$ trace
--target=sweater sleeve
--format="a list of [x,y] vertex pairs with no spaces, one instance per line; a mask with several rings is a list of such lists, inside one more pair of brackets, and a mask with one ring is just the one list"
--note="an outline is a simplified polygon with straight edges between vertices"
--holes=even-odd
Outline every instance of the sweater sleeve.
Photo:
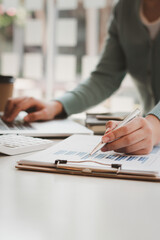
[[118,31],[118,7],[118,3],[114,10],[114,13],[109,30],[109,36],[106,42],[103,53],[97,66],[95,70],[91,74],[91,75],[88,79],[77,86],[74,90],[66,92],[62,97],[55,99],[56,100],[62,103],[62,104],[68,116],[69,115],[83,111],[101,102],[107,98],[115,91],[118,89],[126,73],[126,65],[125,56],[122,47],[120,43]]
[[156,106],[155,104],[155,107],[147,114],[149,115],[150,114],[156,116],[160,121],[160,100]]

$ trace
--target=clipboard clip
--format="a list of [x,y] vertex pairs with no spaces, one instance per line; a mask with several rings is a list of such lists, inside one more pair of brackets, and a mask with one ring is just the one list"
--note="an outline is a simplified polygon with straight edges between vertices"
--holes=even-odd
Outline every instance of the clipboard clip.
[[115,168],[119,170],[121,170],[122,166],[121,164],[111,164],[111,168]]
[[122,166],[121,164],[111,164],[111,168],[116,168],[117,169],[117,173],[115,174],[119,174],[120,170],[121,170]]
[[67,160],[61,160],[57,159],[59,160],[55,160],[55,165],[62,164],[67,164]]
[[[122,167],[122,165],[120,164],[105,164],[99,163],[100,164],[106,166],[106,165],[112,168],[117,169],[117,175],[119,173]],[[57,168],[59,164],[63,164],[72,163],[70,162],[74,163],[73,162],[71,161],[57,159],[56,161],[55,159],[55,164]],[[88,162],[87,159],[86,161],[82,161],[82,164],[84,162]],[[87,167],[87,172],[89,170]],[[97,163],[98,165],[98,162],[96,162]],[[75,163],[76,163],[75,161],[74,164]],[[80,163],[79,161],[78,163]]]

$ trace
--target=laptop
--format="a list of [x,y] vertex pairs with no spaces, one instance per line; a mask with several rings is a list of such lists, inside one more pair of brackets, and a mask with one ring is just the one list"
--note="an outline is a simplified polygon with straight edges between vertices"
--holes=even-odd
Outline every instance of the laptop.
[[11,123],[7,123],[3,121],[0,116],[0,134],[20,134],[28,136],[39,137],[67,137],[74,134],[85,134],[90,135],[94,132],[90,130],[84,126],[70,119],[66,119],[54,120],[39,122],[27,123],[23,121],[24,115],[22,111],[15,120]]

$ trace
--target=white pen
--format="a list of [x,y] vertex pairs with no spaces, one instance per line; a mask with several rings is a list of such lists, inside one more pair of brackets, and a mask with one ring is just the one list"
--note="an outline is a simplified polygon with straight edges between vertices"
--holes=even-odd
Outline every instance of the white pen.
[[[126,118],[117,125],[116,128],[112,129],[115,130],[125,125],[130,121],[136,117],[140,115],[141,111],[138,109],[136,109],[128,115],[127,114]],[[96,146],[92,151],[90,154],[91,155],[92,155],[100,149],[101,146],[102,148],[102,145],[107,144],[102,141],[97,145]],[[106,129],[105,133],[107,133],[109,129]]]

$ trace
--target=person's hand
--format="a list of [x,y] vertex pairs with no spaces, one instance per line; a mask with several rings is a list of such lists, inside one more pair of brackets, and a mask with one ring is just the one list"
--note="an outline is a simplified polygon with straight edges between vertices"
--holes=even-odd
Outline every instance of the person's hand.
[[144,118],[142,117],[137,117],[128,123],[124,126],[114,130],[115,127],[117,126],[118,122],[114,121],[109,121],[106,125],[106,129],[110,130],[102,137],[102,141],[108,144],[106,144],[102,147],[101,151],[105,152],[106,151],[115,150],[113,151],[129,154],[135,154],[139,155],[148,154],[152,151],[154,145],[158,144],[160,141],[160,122],[158,118],[153,115],[149,115]]
[[25,116],[24,121],[28,122],[32,122],[40,120],[50,120],[62,112],[63,108],[62,104],[60,102],[56,101],[45,103],[41,101],[31,97],[23,97],[19,98],[10,98],[7,102],[5,108],[3,117],[2,117],[4,121],[8,122],[12,122],[21,111],[26,111],[28,114]]

